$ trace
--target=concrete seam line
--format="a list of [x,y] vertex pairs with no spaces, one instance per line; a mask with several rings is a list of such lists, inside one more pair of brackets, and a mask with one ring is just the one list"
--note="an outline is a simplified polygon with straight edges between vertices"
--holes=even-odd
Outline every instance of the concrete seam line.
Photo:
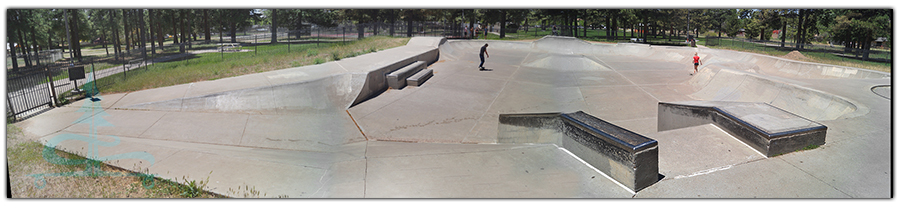
[[[340,64],[340,61],[334,61],[334,63],[341,67],[344,71],[345,72],[349,72],[349,70],[348,70]],[[366,74],[368,74],[367,72]]]
[[727,135],[733,139],[739,142],[750,149],[757,153],[764,158],[769,158],[754,148],[745,143],[741,140],[735,137],[732,134],[725,131],[715,124],[713,124],[714,127]]
[[247,115],[247,117],[245,121],[240,139],[237,141],[236,145],[240,146],[243,140],[243,137],[246,133],[247,125],[249,124],[249,120],[251,116],[252,115]]
[[699,171],[686,176],[684,175],[680,175],[673,178],[674,179],[688,178],[696,176],[709,174],[714,172],[726,170],[731,168],[735,165],[727,165],[725,166],[717,167]]
[[121,101],[121,99],[122,99],[128,96],[131,92],[127,92],[129,93],[125,93],[125,95],[124,95],[118,99],[109,106],[109,108],[114,108],[117,103]]
[[478,122],[482,119],[483,119],[486,114],[493,106],[496,101],[496,99],[500,97],[503,91],[510,81],[515,75],[521,67],[521,66],[530,55],[530,52],[528,52],[525,57],[516,69],[505,81],[499,92],[497,92],[497,96],[493,98],[493,99],[481,117],[479,117],[477,121],[476,119],[476,124],[474,125],[463,139],[462,141],[466,141],[470,133],[478,126]]
[[643,92],[650,96],[658,102],[662,101],[660,100],[656,97],[645,90],[639,85],[638,85],[631,80],[627,77],[622,74],[616,69],[612,68],[612,66],[608,64],[604,61],[599,58],[596,59],[601,62],[604,65],[609,66],[610,69],[617,74],[629,82],[633,86],[637,87],[639,89]]
[[139,138],[143,138],[142,136],[150,129],[154,126],[163,118],[170,113],[172,112],[170,111],[163,111],[164,113],[163,115],[158,118],[160,119],[158,119],[146,129],[137,136]]
[[188,87],[185,91],[181,98],[181,105],[179,107],[179,111],[184,111],[183,106],[184,108],[184,99],[189,91],[191,90],[194,83],[192,83],[194,82],[190,83]]
[[563,151],[583,164],[594,170],[596,172],[602,175],[627,191],[633,195],[636,195],[636,192],[627,187],[621,183],[617,181],[601,171],[597,169],[593,166],[589,164],[566,149],[555,144],[554,145],[559,149]]
[[358,128],[359,132],[363,135],[367,142],[369,140],[359,125],[355,120],[352,115],[349,111],[350,110],[345,110],[348,115],[354,123],[357,128]]

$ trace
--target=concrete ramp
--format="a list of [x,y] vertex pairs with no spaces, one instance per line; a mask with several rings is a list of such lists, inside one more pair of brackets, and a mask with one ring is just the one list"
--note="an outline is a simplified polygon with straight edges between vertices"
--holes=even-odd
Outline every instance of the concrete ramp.
[[591,57],[582,55],[570,55],[548,54],[535,55],[534,58],[526,59],[522,66],[562,71],[611,71],[611,69]]
[[[884,72],[848,67],[798,61],[765,55],[723,50],[703,50],[701,53],[701,58],[705,64],[715,64],[719,63],[726,64],[735,68],[750,71],[756,73],[771,75],[788,78],[811,79],[839,79],[843,78],[858,79],[890,79],[890,74]],[[711,57],[704,57],[702,53],[708,53]],[[734,67],[742,64],[743,67]]]
[[785,80],[714,65],[706,67],[698,74],[688,82],[698,91],[688,96],[700,100],[746,102],[764,102],[793,113],[817,121],[832,120],[843,117],[852,117],[867,113],[868,109],[843,97],[789,83]]
[[181,111],[223,112],[236,113],[269,114],[299,113],[343,110],[349,107],[357,97],[365,77],[354,74],[339,74],[313,80],[269,86],[228,91],[205,95],[132,105],[123,107],[127,109]]
[[489,44],[488,53],[492,53],[497,54],[492,50],[501,50],[513,52],[526,52],[530,50],[532,43],[526,42],[496,41],[480,40],[450,40],[440,46],[440,58],[447,60],[459,60],[467,56],[473,56],[477,58],[480,47],[487,43]]

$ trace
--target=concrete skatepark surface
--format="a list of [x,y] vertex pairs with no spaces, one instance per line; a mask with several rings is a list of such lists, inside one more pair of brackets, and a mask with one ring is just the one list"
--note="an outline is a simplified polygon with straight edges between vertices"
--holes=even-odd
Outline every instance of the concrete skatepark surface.
[[[405,46],[323,64],[126,93],[101,95],[101,101],[82,100],[17,123],[27,135],[46,141],[63,134],[92,135],[95,128],[99,141],[116,141],[118,145],[96,149],[100,157],[132,152],[149,152],[155,160],[125,159],[105,162],[128,170],[145,171],[167,179],[186,177],[199,180],[209,177],[209,191],[229,196],[242,196],[237,187],[250,186],[270,197],[313,198],[755,198],[886,198],[891,197],[890,74],[860,69],[801,62],[754,54],[714,49],[623,44],[592,44],[572,38],[548,37],[532,42],[457,40],[418,36]],[[659,142],[659,182],[634,193],[556,144],[504,144],[497,141],[499,114],[570,112],[584,112]],[[829,127],[824,146],[767,158],[712,124],[665,131],[657,131],[657,103],[682,101],[763,102]],[[386,73],[379,67],[396,63],[399,59],[427,60],[434,76],[419,86],[394,89],[373,87],[373,78]],[[56,147],[80,154],[91,149],[86,141],[62,141]],[[485,67],[492,71],[479,71],[477,51],[485,42],[490,44]],[[697,51],[705,64],[691,77],[690,58]],[[99,117],[109,124],[90,125]]]

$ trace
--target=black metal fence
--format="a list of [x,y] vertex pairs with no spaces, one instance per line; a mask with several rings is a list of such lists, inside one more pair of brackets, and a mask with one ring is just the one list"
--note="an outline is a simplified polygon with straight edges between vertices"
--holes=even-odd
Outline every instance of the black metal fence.
[[[70,80],[70,75],[69,70],[75,70],[72,68],[82,68],[87,70],[79,70],[78,72],[92,73],[90,64],[85,65],[65,64],[51,64],[22,71],[12,72],[7,75],[7,119],[14,121],[31,116],[56,106],[64,104],[68,101],[76,99],[83,96],[83,92],[74,91],[77,87],[83,85],[87,78],[78,78],[75,80]],[[81,77],[87,77],[83,75]]]

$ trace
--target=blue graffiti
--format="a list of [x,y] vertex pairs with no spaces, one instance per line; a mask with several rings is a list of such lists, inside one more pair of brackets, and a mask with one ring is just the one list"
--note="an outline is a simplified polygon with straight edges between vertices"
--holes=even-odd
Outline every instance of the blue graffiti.
[[[114,127],[114,125],[106,121],[103,117],[109,116],[100,105],[102,99],[96,86],[96,82],[93,78],[92,73],[89,73],[87,79],[89,82],[82,86],[90,100],[84,100],[84,104],[76,111],[85,113],[82,117],[75,121],[74,124],[89,124],[89,136],[74,134],[62,134],[55,136],[48,141],[42,152],[43,158],[48,162],[59,165],[84,165],[86,170],[82,171],[55,173],[32,174],[28,175],[35,178],[34,183],[37,188],[41,189],[46,186],[46,181],[45,177],[68,177],[133,176],[141,178],[143,187],[148,188],[153,188],[155,179],[153,174],[148,174],[125,172],[112,172],[102,171],[100,168],[104,162],[113,160],[128,159],[138,159],[149,163],[148,167],[153,165],[156,162],[154,156],[146,152],[141,151],[105,156],[99,156],[99,147],[112,147],[118,145],[121,141],[119,137],[115,136],[103,136],[114,140],[110,142],[100,140],[97,130],[100,127]],[[79,141],[88,143],[88,148],[85,159],[70,159],[57,155],[56,146],[65,141]]]

